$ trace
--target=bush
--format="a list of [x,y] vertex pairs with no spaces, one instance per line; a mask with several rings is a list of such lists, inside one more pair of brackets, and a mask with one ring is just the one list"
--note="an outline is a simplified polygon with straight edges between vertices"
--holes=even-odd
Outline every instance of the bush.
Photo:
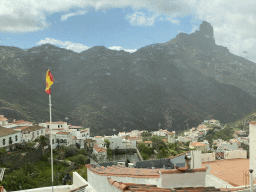
[[85,165],[87,158],[87,157],[81,154],[80,154],[76,156],[71,158],[71,161],[75,163],[77,165]]
[[0,148],[0,155],[3,155],[7,153],[6,149],[4,148]]

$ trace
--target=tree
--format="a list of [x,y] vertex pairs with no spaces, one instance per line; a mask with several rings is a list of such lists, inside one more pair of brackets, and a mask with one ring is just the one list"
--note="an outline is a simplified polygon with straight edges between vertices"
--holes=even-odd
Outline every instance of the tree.
[[149,132],[145,132],[145,131],[141,133],[141,136],[144,137],[151,137],[152,135],[153,134]]
[[108,149],[110,145],[110,141],[107,139],[104,140],[104,141],[106,145],[106,146]]
[[151,140],[153,144],[153,147],[158,151],[160,150],[158,149],[162,146],[165,146],[165,144],[162,139],[162,137],[155,135],[151,137]]
[[147,147],[145,143],[139,143],[138,146],[138,150],[140,151],[141,155],[142,156],[144,160],[148,159],[152,153],[152,151],[148,146]]

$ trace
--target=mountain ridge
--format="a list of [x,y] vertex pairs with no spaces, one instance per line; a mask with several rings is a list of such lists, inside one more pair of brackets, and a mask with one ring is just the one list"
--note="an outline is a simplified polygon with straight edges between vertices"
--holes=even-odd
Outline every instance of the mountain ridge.
[[[68,116],[68,123],[91,127],[93,134],[112,134],[114,129],[118,130],[145,129],[151,130],[158,129],[159,121],[164,129],[180,131],[187,126],[196,126],[206,118],[210,117],[219,119],[223,122],[230,122],[254,110],[255,94],[253,88],[256,82],[253,63],[229,53],[228,49],[215,44],[213,27],[208,23],[203,21],[198,30],[191,34],[180,33],[173,39],[165,43],[161,43],[145,46],[132,53],[107,49],[103,46],[96,46],[80,53],[76,53],[50,44],[46,44],[25,50],[13,47],[0,46],[0,73],[3,81],[12,80],[8,89],[9,96],[0,93],[0,99],[26,108],[22,103],[27,100],[31,101],[27,112],[19,112],[38,122],[48,119],[48,95],[44,92],[45,86],[45,75],[48,67],[56,80],[52,87],[52,101],[55,114],[53,121],[61,120],[65,121]],[[20,99],[10,93],[17,93],[18,87],[22,90],[31,90],[31,94],[20,94]],[[37,107],[37,113],[42,108],[44,112],[38,115],[34,112]],[[0,110],[7,117],[12,117],[6,112]],[[1,90],[5,85],[1,84]]]

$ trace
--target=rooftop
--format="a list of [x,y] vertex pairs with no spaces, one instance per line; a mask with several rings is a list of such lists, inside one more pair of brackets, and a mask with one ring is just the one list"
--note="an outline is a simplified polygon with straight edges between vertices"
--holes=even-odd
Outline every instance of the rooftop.
[[105,152],[107,149],[106,148],[102,148],[97,145],[96,144],[93,148],[99,153],[101,152]]
[[[59,121],[57,122],[51,122],[51,124],[67,124],[67,122]],[[50,124],[50,122],[46,122],[46,124]]]
[[9,135],[14,134],[19,132],[20,131],[12,130],[14,129],[0,127],[0,137]]
[[190,145],[195,147],[198,146],[206,146],[206,144],[199,142],[194,142],[190,143]]
[[36,125],[32,126],[24,126],[15,128],[13,129],[18,129],[22,131],[28,131],[29,132],[38,130],[43,129],[44,129],[46,128]]
[[[244,175],[249,173],[249,159],[226,159],[224,160],[218,160],[210,162],[204,162],[202,163],[202,167],[206,167],[206,164],[209,164],[211,168],[210,173],[215,176],[230,184],[235,187],[239,186],[243,186],[245,185],[244,180]],[[247,178],[248,182],[249,182],[249,177]],[[253,183],[256,184],[256,182]]]
[[16,125],[23,124],[32,124],[32,123],[27,121],[21,120],[14,120],[14,121],[9,123],[14,124],[18,124]]
[[[182,188],[182,187],[172,189],[168,188],[163,188],[157,187],[157,185],[142,184],[130,183],[124,183],[115,181],[109,177],[107,179],[110,185],[112,185],[121,191],[126,192],[138,191],[145,192],[157,191],[158,192],[186,192],[207,192],[222,191],[226,191],[228,190],[226,189],[217,189],[214,187],[186,187]],[[234,190],[232,189],[227,189],[230,191]]]
[[2,115],[0,115],[0,121],[6,121],[9,120]]
[[[93,168],[92,165],[88,164],[85,166],[91,171],[95,173],[100,175],[111,176],[126,177],[145,178],[160,178],[160,174],[159,171],[161,171],[161,174],[171,174],[182,173],[186,173],[188,169],[183,167],[184,168],[172,169],[168,169],[170,170],[164,169],[154,169],[134,168],[128,168],[122,165],[116,165],[118,166],[112,165],[113,166],[104,167],[102,166],[101,168],[97,167],[98,168]],[[197,169],[193,169],[194,172],[205,172],[207,168],[199,168]]]
[[57,132],[56,134],[68,135],[70,132]]

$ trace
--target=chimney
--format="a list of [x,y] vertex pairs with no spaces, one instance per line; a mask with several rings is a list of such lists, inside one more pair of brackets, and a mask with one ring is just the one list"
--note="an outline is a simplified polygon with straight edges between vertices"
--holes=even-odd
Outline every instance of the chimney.
[[190,166],[191,156],[187,155],[185,157],[186,166],[187,164],[188,168],[189,170],[190,168]]

